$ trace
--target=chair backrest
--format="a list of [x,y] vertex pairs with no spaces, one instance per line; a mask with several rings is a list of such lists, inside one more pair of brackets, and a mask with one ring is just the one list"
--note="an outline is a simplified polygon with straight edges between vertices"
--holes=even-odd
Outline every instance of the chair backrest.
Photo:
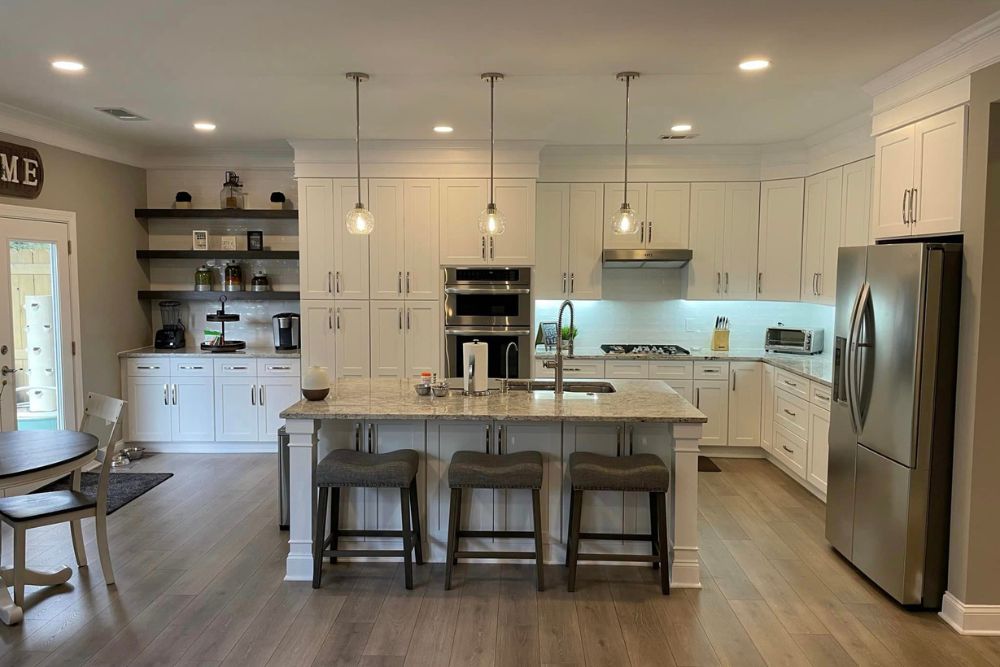
[[116,443],[114,435],[119,423],[124,404],[122,400],[95,393],[88,393],[79,431],[94,435],[98,441],[98,451],[96,457],[101,464],[97,498],[97,507],[99,512],[105,512],[111,466],[116,454]]

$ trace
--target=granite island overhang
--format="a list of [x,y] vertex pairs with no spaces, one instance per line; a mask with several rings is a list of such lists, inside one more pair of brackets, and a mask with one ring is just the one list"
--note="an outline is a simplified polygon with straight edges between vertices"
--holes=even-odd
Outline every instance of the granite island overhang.
[[[659,454],[671,471],[670,539],[672,554],[672,586],[700,587],[697,533],[697,461],[702,428],[708,418],[661,380],[602,380],[614,391],[603,393],[577,391],[556,395],[552,391],[519,389],[482,396],[465,396],[458,392],[439,398],[417,396],[411,379],[344,379],[333,383],[329,396],[323,401],[300,401],[282,412],[289,438],[290,494],[289,552],[286,564],[286,580],[311,580],[315,494],[313,478],[316,462],[333,448],[348,447],[376,453],[403,448],[416,449],[422,458],[418,480],[425,541],[431,561],[444,562],[448,509],[447,466],[454,451],[473,450],[501,453],[527,450],[540,451],[546,463],[542,518],[547,562],[563,562],[567,530],[569,486],[566,461],[572,451],[589,451],[613,456],[644,452]],[[584,523],[591,522],[593,531],[634,533],[648,528],[648,506],[629,493],[597,492],[584,511]],[[469,508],[463,508],[463,521],[513,530],[531,514],[518,495],[485,493],[469,494]],[[393,496],[351,491],[341,511],[342,527],[389,529],[399,513],[379,505],[391,503]],[[614,542],[602,547],[611,551],[648,549],[648,543]]]

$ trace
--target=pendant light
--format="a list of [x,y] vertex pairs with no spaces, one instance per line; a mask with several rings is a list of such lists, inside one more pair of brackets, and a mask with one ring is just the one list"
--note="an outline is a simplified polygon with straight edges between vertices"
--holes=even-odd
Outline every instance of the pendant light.
[[611,216],[610,223],[613,233],[620,235],[635,234],[639,231],[639,227],[636,213],[630,206],[628,202],[628,149],[629,127],[629,96],[631,80],[639,77],[639,72],[621,72],[616,75],[617,80],[624,81],[626,93],[625,118],[624,163],[624,175],[623,202],[618,210]]
[[372,233],[375,221],[372,213],[363,204],[361,192],[360,149],[360,83],[369,79],[369,74],[358,72],[349,72],[345,76],[355,82],[356,102],[356,152],[357,174],[358,200],[354,208],[347,213],[345,223],[349,233],[357,235],[368,235]]
[[481,75],[482,80],[489,81],[490,87],[490,167],[489,200],[487,206],[479,215],[478,224],[480,233],[489,236],[498,236],[504,233],[506,221],[503,215],[497,208],[494,197],[494,90],[495,82],[504,78],[502,73],[489,72]]

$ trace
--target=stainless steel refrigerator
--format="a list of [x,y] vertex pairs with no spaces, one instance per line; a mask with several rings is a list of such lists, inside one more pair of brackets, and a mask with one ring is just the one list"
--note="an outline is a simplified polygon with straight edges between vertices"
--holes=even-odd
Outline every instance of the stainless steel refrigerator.
[[962,256],[960,243],[902,243],[840,249],[838,261],[833,390],[831,413],[826,535],[833,547],[901,604],[938,609],[946,585],[959,304]]

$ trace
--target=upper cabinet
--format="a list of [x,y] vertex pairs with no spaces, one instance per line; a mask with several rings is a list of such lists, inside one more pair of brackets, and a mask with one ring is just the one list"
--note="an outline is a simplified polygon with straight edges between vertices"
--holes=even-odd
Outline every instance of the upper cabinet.
[[870,244],[872,199],[872,180],[874,165],[874,157],[848,164],[843,167],[843,185],[842,208],[843,223],[840,246],[845,247],[863,246]]
[[689,244],[690,200],[690,183],[638,183],[629,185],[628,202],[636,212],[639,223],[638,234],[626,235],[615,234],[611,229],[610,222],[613,213],[619,209],[624,199],[622,184],[604,184],[604,213],[602,217],[604,249],[638,249],[643,248],[658,249],[687,248]]
[[549,184],[538,184],[537,195],[536,240],[546,259],[535,268],[533,290],[536,298],[549,299],[575,298],[580,299],[599,299],[601,295],[603,214],[604,189],[600,184]]
[[760,205],[760,183],[735,182],[731,183],[691,183],[690,245],[694,255],[687,269],[687,299],[704,299],[755,300],[757,290],[757,254]]
[[333,299],[333,271],[334,239],[333,211],[334,205],[333,180],[325,178],[299,178],[298,184],[300,264],[299,274],[301,299]]
[[445,179],[440,182],[440,263],[446,265],[533,265],[535,258],[535,181],[531,179],[496,179],[495,184],[495,198],[497,206],[506,219],[506,228],[502,235],[491,237],[480,233],[477,219],[487,203],[490,182],[486,179]]
[[369,187],[371,208],[376,220],[375,228],[370,236],[370,293],[372,299],[439,299],[438,224],[438,184],[437,180],[411,179],[371,179]]
[[961,232],[961,209],[967,127],[966,106],[960,106],[910,125],[879,135],[876,139],[872,225],[872,236],[876,239]]
[[803,213],[804,179],[799,178],[764,182],[761,186],[757,270],[757,300],[798,301],[800,297],[801,255],[803,227]]
[[[356,179],[339,179],[333,179],[334,197],[334,218],[332,222],[334,233],[334,262],[333,271],[334,297],[342,299],[369,299],[369,236],[349,233],[344,222],[349,211],[355,207],[358,201],[362,201],[370,207],[368,180],[361,180],[362,195],[363,199],[359,199],[358,187]],[[376,217],[376,228],[379,223]]]
[[843,167],[839,167],[809,177],[806,181],[805,192],[805,211],[802,254],[802,280],[801,285],[802,301],[827,304],[835,304],[837,254],[840,245],[842,218]]

